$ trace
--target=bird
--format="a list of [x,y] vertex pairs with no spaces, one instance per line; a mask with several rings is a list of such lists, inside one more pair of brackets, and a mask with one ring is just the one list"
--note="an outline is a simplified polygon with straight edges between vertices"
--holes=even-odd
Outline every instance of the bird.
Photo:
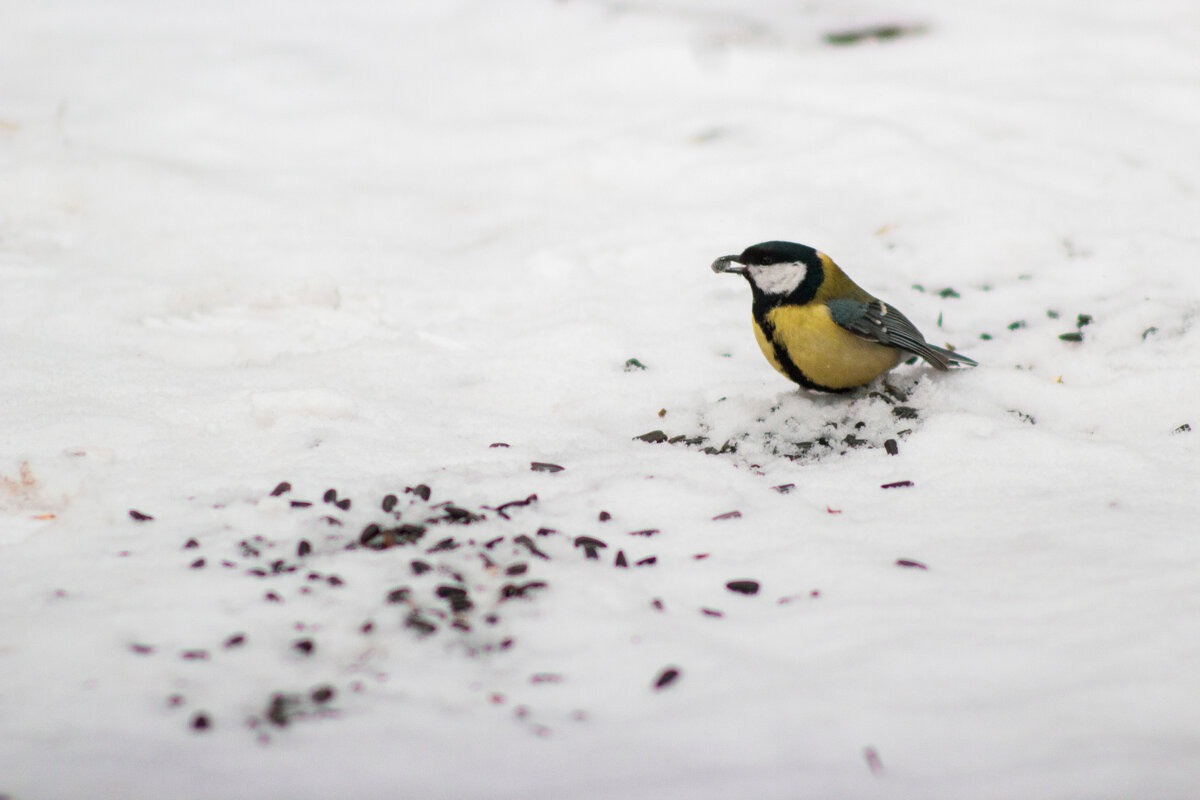
[[809,246],[785,241],[767,241],[747,247],[741,254],[718,257],[711,265],[713,272],[741,274],[751,286],[753,329],[758,345],[773,368],[805,389],[827,392],[847,392],[866,385],[897,366],[908,354],[919,356],[941,372],[953,365],[977,366],[977,361],[960,354],[928,343],[918,329],[899,310],[857,286],[828,255]]

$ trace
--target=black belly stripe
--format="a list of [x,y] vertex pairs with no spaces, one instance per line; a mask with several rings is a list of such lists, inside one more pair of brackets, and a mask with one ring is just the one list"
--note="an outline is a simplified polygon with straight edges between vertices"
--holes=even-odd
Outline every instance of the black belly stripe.
[[794,362],[782,343],[775,338],[775,327],[769,322],[765,314],[758,317],[756,321],[767,339],[771,344],[776,360],[782,367],[787,377],[806,389],[835,393],[843,393],[851,391],[856,387],[833,388],[819,384],[809,379]]

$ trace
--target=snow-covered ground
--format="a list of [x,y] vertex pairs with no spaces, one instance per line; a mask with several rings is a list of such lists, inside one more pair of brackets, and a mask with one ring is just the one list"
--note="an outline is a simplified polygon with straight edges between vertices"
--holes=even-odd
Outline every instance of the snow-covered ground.
[[[5,798],[1185,798],[1200,792],[1200,269],[1200,14],[1192,0],[799,2],[792,0],[412,0],[402,3],[11,0],[0,4],[0,790]],[[983,366],[947,374],[902,365],[884,390],[837,398],[798,392],[764,362],[750,334],[748,287],[707,267],[714,257],[777,237],[825,249],[865,287],[899,307],[937,344],[953,343]],[[901,33],[847,44],[835,34],[882,25]],[[656,429],[679,441],[655,444],[633,438]],[[756,595],[729,591],[733,580],[757,581]]]

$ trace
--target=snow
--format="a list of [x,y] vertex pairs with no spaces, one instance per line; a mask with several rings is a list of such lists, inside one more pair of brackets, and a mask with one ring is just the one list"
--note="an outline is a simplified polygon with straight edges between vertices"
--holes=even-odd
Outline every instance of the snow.
[[[1190,2],[796,2],[535,0],[372,3],[14,2],[0,27],[0,278],[0,797],[907,798],[1181,798],[1200,784],[1200,539],[1197,535],[1200,248],[1200,18]],[[850,397],[799,393],[764,362],[752,338],[745,281],[709,272],[712,258],[770,238],[806,242],[830,254],[864,287],[901,309],[936,345],[953,344],[982,365],[945,374],[903,365],[881,387]],[[347,550],[393,492],[403,522],[426,520],[447,500],[487,518],[466,526],[441,521],[416,546]],[[468,587],[470,631],[453,630],[438,584]],[[825,34],[898,24],[905,35],[837,47]],[[704,442],[652,444],[632,438],[655,429]],[[439,629],[427,638],[403,624],[414,607]],[[573,543],[580,534],[607,542],[594,561]],[[761,583],[752,597],[725,589],[737,578]],[[504,585],[546,583],[500,603]],[[330,487],[353,504],[345,511],[321,499]],[[452,535],[458,549],[425,552]]]

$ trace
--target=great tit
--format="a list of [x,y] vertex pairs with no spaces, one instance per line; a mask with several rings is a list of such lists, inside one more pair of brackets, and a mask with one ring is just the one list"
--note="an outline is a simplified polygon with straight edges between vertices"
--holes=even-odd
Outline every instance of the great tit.
[[742,274],[751,285],[753,327],[758,346],[775,369],[804,388],[829,392],[845,392],[865,385],[895,367],[908,354],[918,355],[939,370],[947,370],[951,364],[976,366],[971,358],[931,344],[901,312],[858,287],[827,255],[806,245],[772,240],[749,247],[739,255],[722,256],[712,263],[712,271]]

